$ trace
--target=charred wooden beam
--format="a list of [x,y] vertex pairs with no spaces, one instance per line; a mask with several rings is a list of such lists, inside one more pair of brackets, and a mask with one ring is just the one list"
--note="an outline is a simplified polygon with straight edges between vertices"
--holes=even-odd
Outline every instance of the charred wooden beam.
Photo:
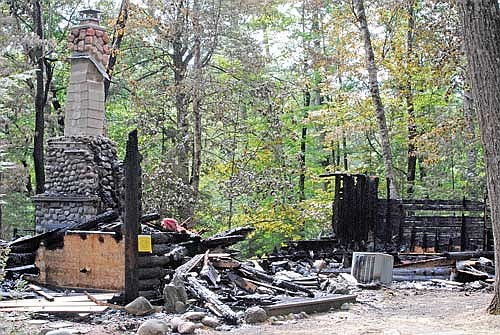
[[169,272],[170,271],[161,267],[142,268],[140,267],[137,271],[138,276],[140,281],[141,280],[148,279],[152,279],[156,278],[161,279],[165,277]]
[[249,233],[255,230],[255,228],[251,227],[236,227],[234,228],[233,228],[217,234],[211,237],[212,238],[225,237],[231,236],[242,235],[246,237]]
[[37,274],[38,272],[38,268],[33,264],[28,265],[20,266],[16,267],[6,268],[5,271],[8,274],[14,274],[14,273],[19,275],[20,274]]
[[118,219],[119,215],[114,211],[108,211],[97,215],[96,216],[81,223],[75,224],[68,227],[63,230],[69,230],[90,230],[94,228],[99,224],[104,223],[108,223]]
[[188,277],[186,283],[186,287],[189,292],[203,301],[209,304],[217,310],[218,310],[222,318],[229,324],[238,324],[239,321],[236,313],[227,305],[221,302],[217,295],[208,289],[199,282],[196,278],[192,277]]
[[172,232],[161,232],[157,233],[151,233],[153,244],[176,244],[189,241],[200,241],[201,237],[197,235],[191,234]]
[[462,251],[458,252],[446,252],[442,255],[447,258],[449,259],[460,260],[465,260],[473,258],[485,257],[486,258],[493,259],[494,257],[494,252],[492,251]]
[[151,222],[152,221],[159,220],[161,216],[160,215],[159,213],[149,213],[151,214],[142,215],[141,219],[141,223]]
[[169,256],[147,255],[145,256],[139,256],[137,264],[139,268],[150,268],[163,267],[168,265],[171,261],[171,260]]
[[34,263],[35,259],[35,253],[31,252],[27,253],[11,253],[8,255],[7,266],[9,267],[13,267],[29,265]]
[[228,275],[229,280],[237,286],[247,292],[252,294],[256,292],[258,286],[244,278],[241,277],[232,272],[229,272]]
[[153,243],[152,248],[152,253],[156,255],[162,255],[167,253],[173,249],[175,247],[171,244],[157,244]]
[[143,291],[159,289],[161,288],[161,280],[157,278],[152,278],[148,279],[143,279],[138,281],[138,285],[139,291]]
[[30,237],[22,237],[11,242],[8,245],[12,253],[20,253],[33,252],[37,250],[41,242],[45,242],[63,228],[58,228],[53,230],[40,234]]
[[408,269],[402,268],[395,268],[393,271],[394,276],[423,276],[427,277],[438,276],[449,276],[452,271],[451,267],[429,267],[425,268]]
[[306,293],[309,297],[314,297],[314,293],[310,290],[306,288],[296,284],[290,281],[278,279],[263,272],[257,270],[251,267],[245,265],[241,265],[238,271],[243,272],[248,275],[257,279],[270,283],[275,286],[292,291],[298,292],[302,292]]
[[139,293],[137,270],[138,266],[138,233],[140,229],[141,211],[141,177],[140,156],[138,146],[137,129],[129,133],[126,149],[126,154],[124,163],[125,191],[124,216],[125,254],[125,301],[131,301],[138,297]]
[[246,237],[246,235],[230,235],[232,236],[215,237],[209,238],[205,240],[202,241],[202,249],[222,248],[227,247],[244,240]]
[[175,271],[175,277],[180,279],[183,280],[187,274],[188,273],[201,262],[204,256],[203,254],[198,254],[193,257],[187,262],[178,267]]
[[304,299],[296,301],[285,302],[263,307],[265,309],[268,316],[283,315],[287,315],[291,313],[298,313],[303,311],[307,313],[320,312],[324,312],[334,308],[340,308],[345,303],[356,301],[356,295],[344,295],[342,296],[333,296],[310,299]]
[[423,268],[440,267],[444,267],[448,266],[450,267],[454,267],[456,262],[455,260],[444,257],[438,257],[438,258],[423,260],[398,264],[394,265],[394,268]]

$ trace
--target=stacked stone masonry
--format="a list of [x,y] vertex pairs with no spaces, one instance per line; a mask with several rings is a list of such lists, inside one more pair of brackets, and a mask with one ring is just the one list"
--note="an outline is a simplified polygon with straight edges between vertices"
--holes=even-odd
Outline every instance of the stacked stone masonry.
[[37,234],[55,229],[75,225],[96,216],[100,208],[99,197],[67,197],[61,196],[57,198],[54,198],[41,195],[34,198],[36,206],[35,213],[36,226]]
[[41,232],[82,222],[104,211],[110,210],[121,211],[121,196],[123,185],[123,178],[122,163],[118,160],[116,146],[110,139],[99,136],[66,136],[49,139],[48,144],[46,164],[47,177],[45,187],[45,193],[35,197],[37,231]]
[[103,27],[93,24],[86,24],[78,26],[71,29],[71,33],[69,37],[69,49],[76,53],[89,53],[94,59],[105,67],[108,65],[110,51],[108,47],[109,36],[103,29]]

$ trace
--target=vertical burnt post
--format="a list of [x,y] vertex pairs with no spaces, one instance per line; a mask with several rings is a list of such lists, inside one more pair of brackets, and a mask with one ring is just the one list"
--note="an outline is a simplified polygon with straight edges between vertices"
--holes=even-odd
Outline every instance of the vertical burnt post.
[[463,251],[467,250],[468,245],[467,241],[468,241],[467,235],[466,224],[465,214],[466,208],[466,200],[464,195],[462,202],[461,222],[461,237],[460,235],[461,241],[461,251]]
[[355,204],[356,198],[355,200],[354,178],[351,176],[346,174],[344,177],[344,185],[343,189],[344,193],[344,209],[342,214],[343,218],[343,224],[341,227],[342,231],[341,236],[341,240],[344,241],[344,245],[350,248],[354,248],[354,243],[353,243],[356,239],[355,233],[356,229],[356,217]]
[[341,193],[342,183],[342,178],[340,175],[336,175],[335,178],[335,192],[333,205],[332,226],[334,232],[337,238],[339,238],[339,228],[341,217],[340,213],[341,209],[342,201],[341,197],[342,191]]
[[126,154],[124,164],[125,189],[124,214],[125,259],[125,301],[131,301],[139,296],[137,267],[138,263],[138,233],[140,228],[141,206],[141,177],[140,156],[138,148],[137,130],[133,130],[129,135],[126,148]]
[[410,252],[413,252],[415,249],[415,245],[416,233],[415,224],[413,224],[411,229],[410,238]]
[[400,201],[398,205],[398,218],[399,216],[398,225],[398,231],[397,246],[399,250],[402,246],[404,242],[404,224],[405,220],[406,212],[404,209],[404,206],[402,201]]
[[422,240],[422,245],[423,253],[429,252],[428,251],[429,246],[428,243],[428,236],[426,231],[424,231],[424,234]]
[[483,203],[483,250],[486,251],[488,250],[488,238],[487,219],[487,199],[485,196]]
[[435,231],[434,249],[434,252],[440,252],[440,245],[439,247],[440,239],[440,233],[438,228],[436,228]]
[[367,219],[369,223],[369,231],[371,232],[373,245],[372,250],[374,253],[377,249],[376,242],[377,238],[376,237],[378,233],[377,228],[376,218],[378,199],[378,185],[379,179],[376,177],[367,177],[368,191],[368,217]]
[[390,183],[390,179],[386,177],[387,191],[387,201],[386,214],[385,235],[385,244],[387,245],[391,243],[392,237],[392,232],[391,211],[391,204]]

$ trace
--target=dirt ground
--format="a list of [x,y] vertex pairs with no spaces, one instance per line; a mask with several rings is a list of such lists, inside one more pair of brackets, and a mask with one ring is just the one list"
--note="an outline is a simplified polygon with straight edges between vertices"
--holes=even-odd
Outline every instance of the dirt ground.
[[[257,327],[244,328],[237,331],[237,335],[255,335],[259,334],[292,335],[318,334],[341,335],[468,335],[500,335],[500,316],[490,316],[485,311],[492,294],[480,293],[471,293],[444,291],[397,291],[387,290],[361,294],[359,303],[353,304],[349,310],[314,315],[307,319],[278,326],[267,324]],[[223,334],[220,332],[207,332],[204,334]]]
[[[334,335],[479,335],[500,335],[500,316],[490,316],[484,311],[491,297],[491,293],[450,291],[444,290],[384,289],[376,291],[362,291],[358,296],[358,303],[350,305],[349,309],[313,315],[306,319],[298,320],[273,320],[257,326],[246,325],[236,329],[225,331],[198,330],[197,334],[210,335],[221,335],[225,334],[246,335],[268,334],[283,335],[327,334]],[[57,329],[66,328],[77,334],[133,334],[144,319],[125,318],[111,314],[103,318],[96,325],[95,318],[77,322],[73,319],[59,320],[52,319],[37,321],[27,315],[13,315],[5,314],[0,316],[0,334],[43,334],[43,329]],[[159,318],[168,318],[163,313],[153,316]]]

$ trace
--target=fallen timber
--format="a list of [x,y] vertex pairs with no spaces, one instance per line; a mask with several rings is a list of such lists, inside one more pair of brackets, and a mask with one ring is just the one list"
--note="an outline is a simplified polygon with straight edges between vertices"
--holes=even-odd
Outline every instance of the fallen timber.
[[340,296],[330,296],[311,299],[307,299],[293,300],[263,307],[268,316],[283,315],[287,315],[290,313],[301,313],[299,312],[313,313],[326,312],[333,308],[340,308],[345,303],[352,303],[356,301],[356,295],[342,295]]
[[192,277],[187,277],[187,289],[194,295],[198,297],[212,308],[216,308],[216,313],[220,315],[227,323],[232,324],[238,324],[239,322],[237,314],[228,306],[220,301],[218,297],[211,291],[201,284],[196,278]]
[[238,270],[243,273],[258,280],[262,280],[268,283],[270,283],[274,286],[295,292],[301,292],[305,293],[310,297],[314,297],[314,293],[310,290],[302,286],[296,284],[290,281],[278,279],[268,275],[262,272],[248,266],[242,265]]

